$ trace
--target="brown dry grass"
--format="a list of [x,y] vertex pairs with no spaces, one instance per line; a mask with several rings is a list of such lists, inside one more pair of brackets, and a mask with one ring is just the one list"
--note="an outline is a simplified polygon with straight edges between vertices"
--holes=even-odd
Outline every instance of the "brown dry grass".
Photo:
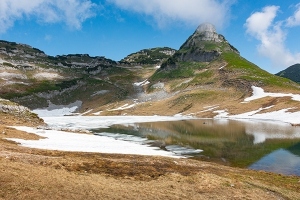
[[23,124],[20,120],[2,114],[0,128],[0,199],[300,199],[300,177],[284,176],[275,174],[228,167],[210,163],[188,159],[176,159],[160,157],[125,155],[120,155],[89,153],[50,151],[20,147],[16,143],[5,140],[6,137],[15,137],[27,139],[39,139],[39,137],[7,127],[7,125]]
[[[180,113],[184,115],[191,115],[204,118],[212,118],[218,114],[213,111],[220,110],[226,110],[231,115],[235,115],[257,110],[261,108],[269,108],[258,112],[260,113],[277,111],[284,109],[289,109],[289,112],[296,112],[300,111],[300,106],[299,101],[295,101],[290,97],[265,97],[245,103],[243,102],[246,97],[251,95],[251,94],[246,95],[243,93],[229,88],[223,90],[210,88],[198,88],[200,89],[187,90],[170,97],[156,101],[143,102],[131,108],[112,112],[110,111],[106,111],[107,107],[102,107],[103,112],[100,115],[146,115],[167,115],[171,116]],[[124,105],[128,101],[118,102],[118,105],[113,105],[113,107]],[[209,106],[217,108],[204,112]]]

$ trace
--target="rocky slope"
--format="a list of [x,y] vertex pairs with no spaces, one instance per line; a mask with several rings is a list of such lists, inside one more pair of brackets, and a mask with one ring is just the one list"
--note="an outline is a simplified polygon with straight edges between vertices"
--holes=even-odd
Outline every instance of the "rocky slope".
[[[18,104],[5,99],[0,98],[0,121],[2,125],[10,125],[8,126],[14,125],[18,125],[23,124],[21,125],[35,126],[44,124],[43,120],[39,118],[36,114],[31,112],[31,110],[26,107],[22,106]],[[10,119],[13,123],[8,124],[5,122],[9,121]],[[5,135],[5,131],[1,133]]]
[[281,71],[276,74],[278,76],[282,77],[287,78],[295,82],[300,83],[300,64],[296,64],[294,65],[293,65],[284,70]]

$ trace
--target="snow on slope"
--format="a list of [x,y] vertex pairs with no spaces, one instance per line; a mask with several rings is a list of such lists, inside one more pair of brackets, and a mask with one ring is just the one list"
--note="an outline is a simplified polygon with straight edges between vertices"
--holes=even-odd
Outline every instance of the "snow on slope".
[[150,83],[148,80],[143,80],[145,81],[133,83],[134,86],[142,86],[146,85]]
[[[262,108],[249,112],[236,115],[231,115],[227,112],[225,110],[221,110],[215,111],[214,112],[219,114],[214,118],[219,118],[240,119],[254,119],[265,120],[280,121],[293,124],[300,124],[300,112],[288,112],[293,108],[288,108],[272,112],[258,113],[263,110],[267,110],[273,106],[269,106],[271,107]],[[262,88],[258,87],[252,86],[253,91],[253,95],[252,96],[245,99],[243,103],[250,102],[250,101],[266,97],[285,97],[289,96],[293,99],[291,100],[300,101],[300,95],[298,94],[273,93],[266,93]]]
[[300,101],[300,95],[298,94],[294,95],[296,94],[276,93],[270,93],[264,92],[263,88],[252,86],[253,94],[252,96],[245,99],[244,102],[250,102],[250,101],[266,97],[292,97],[292,100],[299,101]]

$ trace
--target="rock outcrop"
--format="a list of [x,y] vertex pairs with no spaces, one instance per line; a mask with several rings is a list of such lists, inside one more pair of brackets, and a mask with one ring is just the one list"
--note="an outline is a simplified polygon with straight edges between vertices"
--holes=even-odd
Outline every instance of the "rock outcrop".
[[130,65],[159,65],[173,55],[176,51],[177,50],[167,47],[157,47],[159,48],[155,48],[145,49],[141,50],[135,53],[130,54],[120,61],[121,64]]

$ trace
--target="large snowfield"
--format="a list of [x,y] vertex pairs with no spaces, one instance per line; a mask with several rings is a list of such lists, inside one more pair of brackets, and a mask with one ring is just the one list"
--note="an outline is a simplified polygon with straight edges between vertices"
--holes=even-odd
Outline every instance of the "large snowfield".
[[[114,153],[119,154],[128,154],[160,156],[175,157],[184,157],[179,154],[175,153],[175,151],[165,151],[147,144],[147,139],[135,137],[130,138],[126,141],[111,137],[80,133],[75,133],[84,130],[88,130],[98,128],[106,128],[112,125],[117,124],[129,125],[135,123],[140,122],[173,121],[187,119],[191,119],[191,117],[177,116],[172,117],[158,116],[90,116],[62,116],[60,117],[43,117],[44,121],[48,124],[51,130],[47,130],[21,126],[15,126],[14,128],[41,136],[45,139],[33,140],[27,140],[12,138],[7,139],[18,142],[23,146],[34,148],[53,150],[84,152]],[[66,129],[71,132],[61,131],[61,129]],[[57,109],[57,113],[61,113],[61,111]],[[199,152],[202,150],[191,150]]]

